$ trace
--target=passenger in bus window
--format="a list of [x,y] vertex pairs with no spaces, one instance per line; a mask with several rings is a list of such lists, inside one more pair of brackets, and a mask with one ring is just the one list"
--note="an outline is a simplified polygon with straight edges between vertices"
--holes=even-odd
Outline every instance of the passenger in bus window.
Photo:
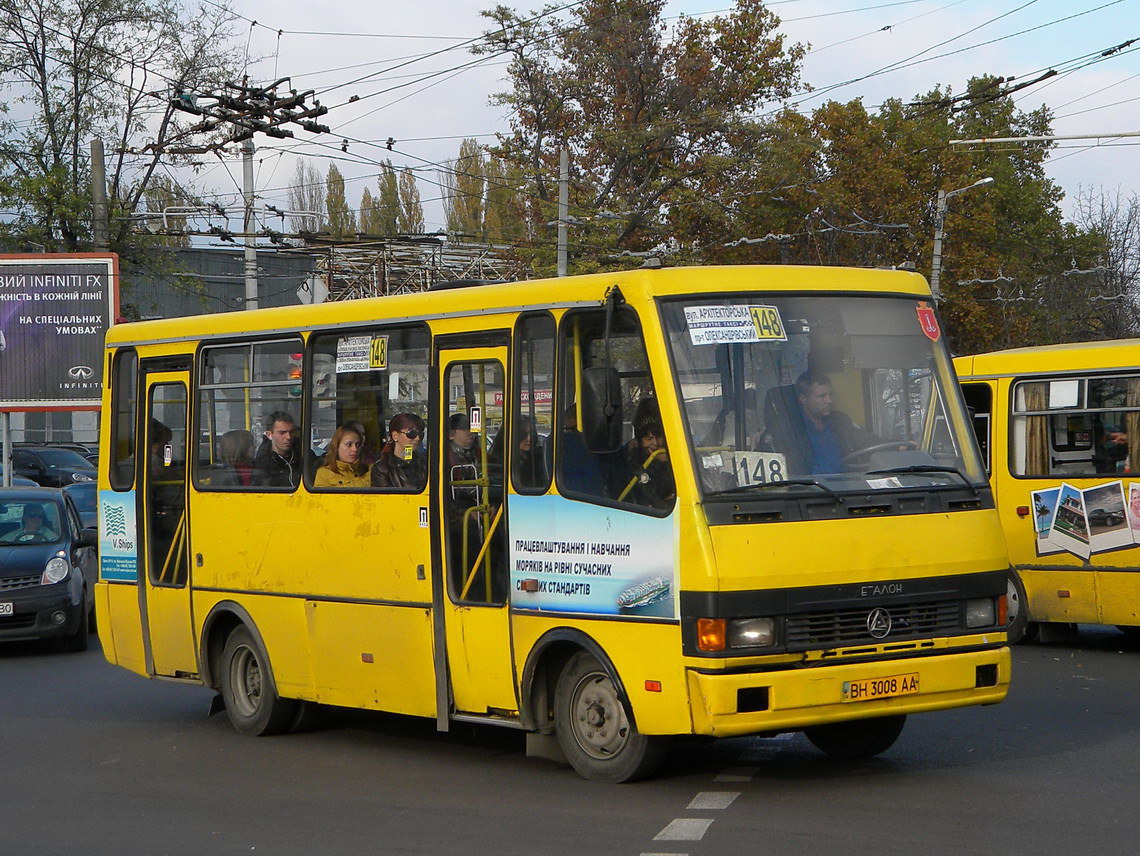
[[1095,443],[1093,453],[1093,460],[1095,472],[1100,473],[1114,473],[1120,470],[1128,471],[1129,467],[1128,456],[1128,434],[1119,427],[1112,425],[1106,425],[1100,417],[1094,417]]
[[454,413],[449,417],[448,426],[448,466],[467,465],[475,465],[478,459],[475,435],[470,430],[470,424],[467,416],[462,413]]
[[[360,461],[364,464],[370,467],[376,463],[377,459],[377,455],[375,450],[369,440],[367,432],[364,424],[357,420],[349,420],[344,423],[346,427],[350,427],[358,432],[362,439],[360,455]],[[379,436],[383,437],[382,422]]]
[[512,465],[517,485],[524,487],[541,487],[547,483],[545,456],[542,446],[539,442],[529,418],[521,417],[515,422],[515,431],[519,438],[515,446],[516,450]]
[[253,463],[255,442],[253,436],[249,431],[239,429],[227,432],[220,438],[220,453],[221,471],[212,479],[211,484],[217,486],[226,486],[247,487],[253,485],[255,472]]
[[426,454],[421,443],[425,433],[423,420],[415,414],[402,413],[395,416],[389,424],[389,439],[371,470],[371,483],[372,487],[416,490],[420,490],[426,482],[427,474]]
[[342,487],[366,487],[372,485],[368,467],[360,461],[360,452],[363,438],[359,432],[345,424],[340,426],[334,433],[327,450],[324,462],[316,471],[313,482],[314,487]]
[[303,459],[299,442],[296,421],[287,411],[274,411],[265,418],[264,439],[254,458],[253,464],[257,472],[257,484],[267,487],[294,487],[300,482]]
[[[560,458],[560,483],[568,490],[599,497],[605,496],[607,492],[606,465],[603,455],[590,452],[586,446],[577,424],[577,406],[572,403],[565,410],[558,454]],[[548,446],[548,459],[550,450]]]
[[668,459],[663,428],[656,399],[648,396],[639,403],[633,421],[634,436],[623,451],[624,466],[620,468],[618,478],[613,488],[616,499],[659,509],[667,509],[673,505],[676,490],[674,478]]

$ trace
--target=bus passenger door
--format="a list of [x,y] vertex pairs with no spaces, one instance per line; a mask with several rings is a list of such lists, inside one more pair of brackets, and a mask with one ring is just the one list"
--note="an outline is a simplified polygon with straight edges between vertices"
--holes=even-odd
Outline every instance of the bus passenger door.
[[186,511],[187,474],[188,372],[147,372],[145,384],[146,411],[138,457],[142,465],[142,558],[146,573],[140,591],[145,622],[145,634],[148,669],[153,674],[170,676],[197,674],[198,670],[192,627],[189,585],[189,536]]
[[442,424],[436,428],[441,470],[440,530],[445,596],[444,618],[447,662],[454,712],[481,715],[514,715],[518,710],[511,649],[504,469],[507,436],[504,415],[509,409],[505,379],[506,347],[440,351],[440,400],[438,410]]

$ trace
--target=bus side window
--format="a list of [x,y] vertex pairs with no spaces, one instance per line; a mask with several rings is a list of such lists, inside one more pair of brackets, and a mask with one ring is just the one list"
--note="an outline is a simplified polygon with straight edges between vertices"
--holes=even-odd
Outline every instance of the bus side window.
[[[196,486],[201,489],[248,490],[292,490],[297,486],[307,450],[301,432],[301,408],[303,344],[299,338],[204,347],[199,356],[199,393],[197,451],[194,470]],[[271,469],[263,464],[274,447],[268,435],[271,429],[293,425],[287,452],[272,459],[275,466]]]
[[116,352],[112,367],[110,457],[108,474],[111,487],[116,490],[128,490],[133,486],[135,479],[135,427],[137,423],[137,403],[136,398],[138,361],[136,352],[132,349],[124,349]]
[[1077,378],[1067,377],[1048,380],[1021,382],[1015,385],[1012,430],[1013,471],[1018,475],[1037,476],[1088,476],[1134,472],[1140,463],[1140,376],[1125,377]]
[[660,512],[672,509],[675,492],[672,470],[638,317],[634,311],[625,307],[613,313],[608,350],[609,365],[617,370],[620,383],[621,418],[624,424],[623,441],[618,449],[597,451],[588,449],[578,424],[578,399],[583,369],[606,365],[605,311],[595,310],[568,313],[562,321],[561,376],[556,450],[559,493],[575,498]]
[[[308,433],[314,452],[306,471],[307,484],[316,490],[386,490],[417,493],[425,489],[427,473],[425,423],[427,415],[430,336],[424,324],[355,330],[313,336],[308,380],[310,425]],[[369,470],[368,487],[312,487],[317,468],[326,465],[327,444],[340,425],[348,425],[364,435],[359,464]],[[392,437],[393,421],[397,416],[396,430],[415,434],[398,433],[399,453]]]
[[980,448],[987,472],[991,472],[990,445],[990,440],[992,405],[992,390],[989,384],[983,383],[963,383],[962,387],[963,395],[971,416],[973,428]]
[[515,365],[515,388],[518,392],[512,409],[513,433],[516,438],[510,464],[514,489],[520,493],[544,493],[550,485],[550,469],[548,465],[548,454],[551,449],[554,406],[553,395],[555,364],[555,326],[553,318],[546,313],[521,317],[516,330]]

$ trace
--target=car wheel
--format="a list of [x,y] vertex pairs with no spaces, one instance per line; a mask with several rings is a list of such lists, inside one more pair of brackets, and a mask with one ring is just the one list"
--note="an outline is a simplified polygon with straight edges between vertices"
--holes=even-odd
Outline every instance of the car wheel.
[[230,633],[223,650],[221,665],[221,689],[230,721],[240,733],[256,736],[265,736],[282,733],[290,727],[296,715],[296,702],[278,697],[266,654],[260,644],[246,627],[242,626]]
[[555,693],[555,729],[563,753],[577,772],[590,781],[623,782],[645,777],[654,771],[664,757],[662,738],[652,738],[640,733],[629,719],[620,690],[600,663],[587,652],[579,652],[567,662],[557,682]]
[[89,628],[88,617],[85,599],[79,610],[79,619],[77,627],[73,633],[63,638],[63,649],[68,652],[82,652],[88,649]]
[[1027,599],[1024,587],[1017,571],[1010,568],[1007,574],[1007,639],[1010,644],[1030,642],[1036,637],[1039,629],[1037,624],[1030,621]]
[[894,744],[901,733],[906,719],[905,714],[875,718],[826,724],[805,729],[804,734],[814,746],[831,757],[844,760],[869,758],[884,752]]

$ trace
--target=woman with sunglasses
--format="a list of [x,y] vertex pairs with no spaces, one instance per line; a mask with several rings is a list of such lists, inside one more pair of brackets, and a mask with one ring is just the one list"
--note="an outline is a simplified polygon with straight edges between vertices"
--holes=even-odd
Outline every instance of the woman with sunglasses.
[[371,483],[373,487],[420,490],[426,482],[427,470],[426,456],[421,441],[424,435],[424,422],[416,414],[402,413],[394,416],[389,424],[389,440],[383,448],[371,472]]

